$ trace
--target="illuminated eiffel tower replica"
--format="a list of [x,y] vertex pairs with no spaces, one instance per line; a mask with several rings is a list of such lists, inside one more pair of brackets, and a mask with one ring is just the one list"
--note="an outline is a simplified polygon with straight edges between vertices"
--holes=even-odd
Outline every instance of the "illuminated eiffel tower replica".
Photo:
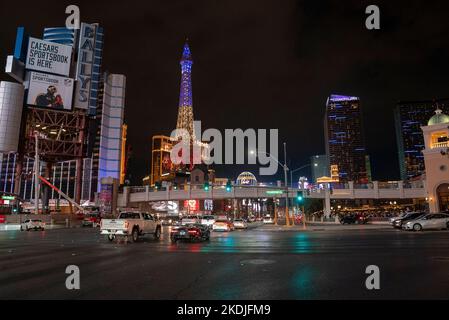
[[195,140],[194,127],[193,105],[192,98],[192,88],[191,73],[193,61],[191,56],[191,52],[187,40],[184,46],[182,57],[180,62],[181,68],[181,82],[179,104],[177,123],[176,129],[184,129],[189,133],[191,142],[192,144]]
[[[178,166],[176,169],[178,175],[189,172],[194,169],[194,164],[203,161],[207,155],[206,151],[209,147],[208,144],[202,142],[195,136],[194,123],[192,92],[192,87],[191,74],[193,62],[190,50],[187,39],[183,49],[182,57],[180,61],[181,69],[181,79],[180,94],[178,112],[177,124],[176,128],[185,130],[184,132],[188,133],[189,137],[183,137],[183,141],[189,141],[190,147],[190,163]],[[194,159],[193,147],[195,146],[201,148],[201,159]]]
[[[193,62],[190,49],[186,39],[180,62],[181,68],[181,77],[180,94],[176,129],[183,129],[184,136],[178,132],[178,137],[171,137],[163,135],[156,135],[152,137],[151,172],[149,176],[143,179],[143,183],[153,185],[160,184],[165,181],[181,184],[190,180],[192,170],[197,168],[205,172],[209,172],[209,168],[203,163],[208,157],[210,146],[206,143],[201,142],[195,134],[193,109],[191,72]],[[189,163],[173,164],[170,158],[170,153],[175,145],[182,141],[189,143],[190,155],[190,159]],[[195,147],[196,147],[197,152],[193,152]]]

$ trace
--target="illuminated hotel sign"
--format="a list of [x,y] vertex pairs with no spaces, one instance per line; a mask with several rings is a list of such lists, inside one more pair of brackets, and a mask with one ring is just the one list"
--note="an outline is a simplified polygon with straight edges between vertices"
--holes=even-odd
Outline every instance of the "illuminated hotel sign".
[[77,82],[74,107],[85,109],[88,109],[89,105],[90,93],[93,69],[95,45],[96,25],[92,25],[84,23],[81,24],[77,66],[76,77]]

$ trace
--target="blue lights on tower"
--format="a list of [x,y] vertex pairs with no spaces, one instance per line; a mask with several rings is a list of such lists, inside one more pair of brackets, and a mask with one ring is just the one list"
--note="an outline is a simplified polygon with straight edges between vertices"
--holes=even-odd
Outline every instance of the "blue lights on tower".
[[181,86],[179,104],[180,107],[193,106],[192,96],[191,73],[192,66],[193,62],[190,49],[187,41],[184,46],[183,51],[182,57],[180,62],[182,75],[181,82]]

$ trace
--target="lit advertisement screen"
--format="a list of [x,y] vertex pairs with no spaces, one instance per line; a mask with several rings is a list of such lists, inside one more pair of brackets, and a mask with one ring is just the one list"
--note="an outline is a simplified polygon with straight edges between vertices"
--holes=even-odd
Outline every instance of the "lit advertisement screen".
[[40,107],[44,107],[56,109],[71,110],[72,108],[72,102],[74,87],[74,81],[73,79],[36,72],[31,72],[27,74],[27,80],[29,80],[29,84],[27,100],[27,104]]
[[171,173],[172,169],[172,162],[170,156],[170,152],[168,152],[164,151],[163,153],[162,151],[161,168],[161,172],[162,176],[168,175]]
[[198,211],[199,209],[199,201],[197,200],[185,200],[184,203],[184,208],[191,212]]

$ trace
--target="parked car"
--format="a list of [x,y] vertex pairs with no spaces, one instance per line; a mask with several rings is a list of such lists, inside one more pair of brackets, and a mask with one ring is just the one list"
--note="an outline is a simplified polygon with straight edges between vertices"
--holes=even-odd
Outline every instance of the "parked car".
[[223,231],[228,232],[234,230],[234,225],[230,221],[226,219],[227,220],[217,220],[212,226],[212,230],[215,231]]
[[42,220],[38,219],[28,219],[21,223],[21,231],[27,230],[25,231],[34,230],[45,230],[45,224]]
[[95,228],[99,226],[101,221],[101,217],[100,214],[96,213],[92,213],[85,216],[82,222],[82,226],[84,227],[87,226],[91,226]]
[[343,224],[366,224],[368,219],[363,215],[359,214],[348,214],[350,215],[346,215],[340,218],[340,223]]
[[248,221],[249,223],[256,222],[256,217],[251,215],[249,216],[248,217]]
[[126,212],[120,212],[118,219],[102,219],[100,228],[101,234],[106,235],[111,242],[117,237],[124,237],[126,241],[130,240],[136,242],[141,235],[152,234],[155,239],[159,239],[160,237],[162,228],[160,220],[155,216],[145,212]]
[[449,215],[444,213],[434,213],[432,214],[426,214],[421,216],[416,219],[409,221],[404,224],[402,228],[406,230],[420,231],[430,229],[449,229]]
[[181,220],[181,225],[198,224],[200,224],[201,220],[201,216],[193,215],[188,215],[190,216],[183,217]]
[[266,215],[265,217],[264,215],[262,222],[265,224],[274,224],[274,221],[272,217],[270,216],[272,215]]
[[235,219],[233,222],[235,229],[247,229],[248,227],[248,226],[247,222],[243,219]]
[[215,217],[212,215],[205,215],[203,216],[202,216],[200,224],[203,225],[207,226],[207,227],[211,228],[212,226],[215,222]]
[[210,229],[208,226],[200,224],[192,224],[188,225],[173,227],[170,234],[170,238],[172,242],[176,242],[180,240],[197,241],[208,241],[210,238]]
[[390,224],[395,228],[402,228],[403,224],[404,224],[409,221],[414,220],[425,214],[426,213],[420,212],[408,212],[396,217],[390,219]]

